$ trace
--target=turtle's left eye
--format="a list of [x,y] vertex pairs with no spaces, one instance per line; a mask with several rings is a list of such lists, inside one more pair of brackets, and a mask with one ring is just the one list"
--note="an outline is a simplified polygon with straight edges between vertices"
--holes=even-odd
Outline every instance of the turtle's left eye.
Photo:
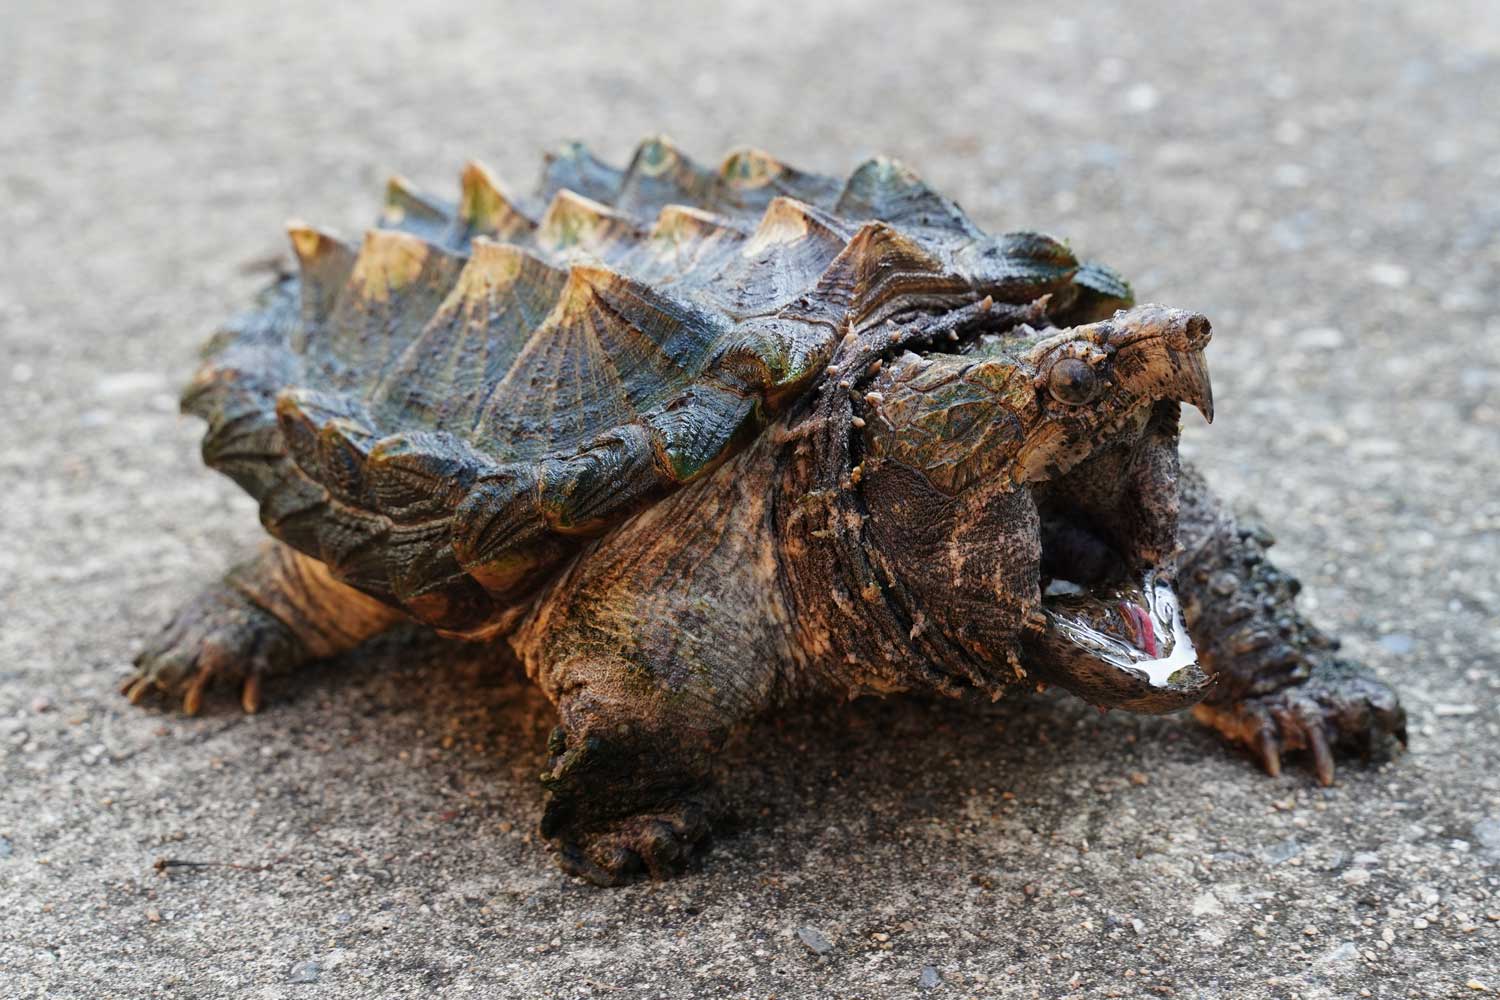
[[1062,403],[1072,405],[1083,405],[1089,403],[1096,396],[1100,386],[1099,380],[1092,367],[1084,360],[1077,358],[1063,358],[1053,365],[1048,376],[1048,388],[1053,398]]

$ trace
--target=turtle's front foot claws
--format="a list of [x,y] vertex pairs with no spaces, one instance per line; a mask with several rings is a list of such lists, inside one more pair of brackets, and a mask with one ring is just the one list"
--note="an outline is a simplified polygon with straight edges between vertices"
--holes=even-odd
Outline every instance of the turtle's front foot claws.
[[630,753],[620,745],[592,735],[571,741],[560,727],[551,735],[549,769],[540,777],[547,796],[539,832],[556,846],[558,865],[566,872],[602,886],[621,886],[644,876],[660,881],[684,872],[709,839],[717,797],[707,785],[690,781],[653,783],[649,780],[656,762]]
[[285,624],[228,585],[216,584],[196,597],[134,658],[135,671],[123,681],[120,690],[134,705],[153,695],[180,697],[184,713],[195,716],[201,709],[205,693],[212,684],[227,682],[240,684],[240,703],[248,714],[259,710],[262,698],[262,679],[269,674],[284,671],[306,657],[302,645]]
[[667,879],[684,872],[709,834],[710,826],[706,810],[697,802],[682,802],[660,812],[625,817],[580,834],[563,831],[558,840],[558,864],[566,872],[602,886],[616,886],[626,884],[644,875],[654,880]]
[[1333,784],[1336,751],[1351,749],[1367,760],[1391,737],[1405,747],[1407,740],[1406,713],[1389,687],[1340,660],[1320,664],[1306,681],[1227,705],[1201,704],[1194,709],[1195,717],[1219,731],[1225,737],[1248,748],[1272,777],[1281,774],[1283,753],[1306,750],[1311,754],[1314,771],[1321,785]]

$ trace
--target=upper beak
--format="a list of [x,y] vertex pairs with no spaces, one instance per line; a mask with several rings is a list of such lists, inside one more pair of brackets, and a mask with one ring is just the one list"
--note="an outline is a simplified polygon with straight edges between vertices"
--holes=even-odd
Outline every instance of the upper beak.
[[1179,370],[1180,376],[1175,387],[1175,398],[1193,406],[1201,413],[1207,423],[1212,424],[1214,417],[1214,408],[1211,382],[1205,355],[1202,350],[1194,350],[1181,357]]
[[1136,395],[1159,399],[1173,399],[1193,405],[1210,424],[1214,414],[1211,382],[1204,350],[1211,336],[1210,324],[1201,314],[1146,304],[1099,323],[1101,339],[1116,348],[1115,372],[1122,385]]

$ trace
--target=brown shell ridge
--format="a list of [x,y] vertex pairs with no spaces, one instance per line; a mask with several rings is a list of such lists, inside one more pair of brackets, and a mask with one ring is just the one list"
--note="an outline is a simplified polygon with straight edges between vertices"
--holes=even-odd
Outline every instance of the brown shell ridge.
[[[727,319],[667,298],[649,286],[594,263],[571,267],[567,286],[549,317],[530,337],[508,378],[551,370],[534,355],[568,343],[568,333],[593,340],[591,354],[607,366],[619,407],[607,420],[592,414],[580,388],[564,395],[555,381],[544,391],[494,401],[493,410],[513,423],[480,438],[505,441],[515,453],[529,426],[546,432],[532,460],[496,465],[462,441],[443,433],[381,437],[368,408],[349,394],[288,387],[275,397],[280,432],[294,463],[276,463],[278,475],[263,519],[271,532],[323,560],[342,579],[401,604],[429,624],[453,630],[477,627],[502,608],[471,588],[470,572],[502,598],[510,596],[529,574],[577,544],[567,540],[601,531],[650,498],[701,475],[724,458],[730,441],[747,438],[761,422],[765,377],[748,380],[734,353],[703,369],[731,327]],[[582,413],[577,428],[608,427],[568,453],[558,448],[559,413]],[[472,497],[452,487],[480,480],[511,484],[498,501],[488,488]],[[475,278],[463,278],[427,331],[432,333]],[[503,260],[536,260],[518,248],[493,245],[487,256]],[[422,499],[434,493],[447,495],[436,510]],[[546,405],[544,413],[528,414],[526,400]],[[563,350],[562,360],[575,360],[583,351]],[[446,600],[456,588],[463,600]],[[414,511],[425,516],[405,525]]]
[[468,259],[403,230],[373,229],[367,232],[352,268],[326,321],[306,334],[305,351],[309,368],[324,385],[362,394],[372,391],[388,368],[401,355],[445,299]]
[[291,345],[299,354],[305,352],[308,334],[321,328],[332,314],[338,298],[354,267],[357,252],[330,233],[297,221],[287,223],[288,234],[299,269],[300,306],[301,326]]
[[556,306],[536,330],[482,408],[473,437],[481,446],[502,447],[508,442],[511,452],[529,457],[572,448],[602,429],[633,421],[640,412],[684,388],[708,358],[709,351],[728,325],[726,319],[596,262],[573,264]]
[[735,254],[726,257],[718,267],[689,273],[677,281],[682,294],[690,295],[737,320],[771,314],[797,298],[812,291],[825,270],[847,246],[853,231],[839,218],[812,206],[781,195],[768,203],[752,233]]
[[435,243],[442,243],[451,228],[456,211],[452,204],[418,191],[403,176],[397,175],[390,178],[387,184],[385,201],[378,223],[381,228],[401,230]]
[[565,262],[591,256],[609,262],[617,261],[636,248],[646,238],[647,230],[635,216],[565,188],[556,193],[549,202],[535,236],[536,247],[554,260]]
[[527,244],[533,239],[538,223],[533,211],[510,193],[483,164],[471,160],[461,173],[461,194],[458,209],[450,231],[450,241],[462,251],[477,237],[484,237],[494,241]]
[[730,152],[719,168],[719,181],[711,206],[723,212],[748,214],[763,210],[774,198],[784,196],[828,210],[833,208],[844,187],[844,182],[836,178],[801,171],[789,166],[767,153],[751,147],[744,147]]
[[880,220],[903,228],[942,230],[973,239],[983,238],[983,232],[969,220],[957,203],[940,195],[926,184],[915,172],[898,161],[887,157],[874,157],[857,167],[847,180],[834,208],[837,215],[856,220]]
[[542,172],[537,187],[537,198],[543,202],[549,201],[558,191],[566,189],[596,201],[612,204],[620,189],[624,172],[596,158],[582,142],[572,142],[544,154]]
[[735,219],[688,205],[667,205],[661,209],[644,242],[621,262],[621,268],[644,281],[660,284],[670,284],[690,273],[717,273],[750,237],[750,231]]
[[[535,232],[539,216],[563,191],[636,220],[648,219],[669,205],[697,208],[744,223],[758,218],[775,197],[789,197],[831,212],[862,174],[858,171],[847,180],[799,170],[758,149],[744,147],[731,151],[716,169],[697,164],[667,136],[657,135],[641,142],[624,171],[607,164],[578,142],[547,153],[536,195],[539,209],[509,193],[482,164],[471,162],[463,171],[461,195],[456,207],[433,195],[418,192],[400,176],[388,185],[387,204],[379,225],[407,231],[440,244],[461,249],[474,234],[525,244]],[[920,183],[910,171],[900,168],[905,187]],[[839,212],[854,219],[874,218]]]
[[613,202],[620,210],[638,216],[650,215],[670,204],[683,204],[706,208],[712,201],[719,178],[718,174],[695,163],[667,137],[660,135],[643,140],[634,153]]

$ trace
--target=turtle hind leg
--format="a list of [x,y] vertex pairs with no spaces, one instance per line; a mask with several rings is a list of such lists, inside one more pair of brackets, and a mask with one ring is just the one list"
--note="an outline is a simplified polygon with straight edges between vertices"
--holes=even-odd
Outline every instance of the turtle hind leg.
[[1272,540],[1265,530],[1239,522],[1220,505],[1196,474],[1184,469],[1180,529],[1184,550],[1178,587],[1193,638],[1216,681],[1214,692],[1192,710],[1195,717],[1253,754],[1271,776],[1281,774],[1283,753],[1306,751],[1320,784],[1333,784],[1337,752],[1350,750],[1367,760],[1392,739],[1406,745],[1406,715],[1395,693],[1385,684],[1336,654],[1338,644],[1302,617],[1294,602],[1300,584],[1265,557]]
[[558,847],[557,862],[562,871],[601,886],[610,887],[628,884],[643,875],[659,881],[684,873],[699,855],[709,839],[712,810],[695,801],[683,800],[658,813],[633,815],[621,818],[609,826],[566,842]]
[[322,564],[274,541],[191,599],[134,659],[134,671],[120,687],[133,704],[156,694],[180,699],[184,712],[197,715],[209,686],[238,684],[243,710],[254,713],[261,705],[263,679],[347,650],[398,621],[399,614],[372,598],[334,580]]

